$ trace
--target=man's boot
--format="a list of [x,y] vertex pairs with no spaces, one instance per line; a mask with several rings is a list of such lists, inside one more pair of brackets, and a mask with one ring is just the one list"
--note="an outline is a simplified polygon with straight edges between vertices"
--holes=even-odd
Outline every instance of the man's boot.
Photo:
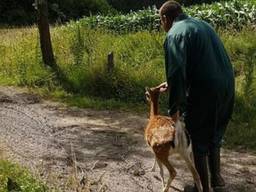
[[219,192],[224,191],[225,182],[220,173],[220,148],[215,148],[217,149],[211,149],[209,152],[209,167],[211,175],[211,185],[213,189],[215,192]]
[[[196,169],[198,173],[199,174],[203,189],[203,192],[210,192],[209,180],[208,175],[207,157],[206,155],[198,155],[194,154],[194,160]],[[187,186],[184,188],[184,192],[198,192],[196,186]]]

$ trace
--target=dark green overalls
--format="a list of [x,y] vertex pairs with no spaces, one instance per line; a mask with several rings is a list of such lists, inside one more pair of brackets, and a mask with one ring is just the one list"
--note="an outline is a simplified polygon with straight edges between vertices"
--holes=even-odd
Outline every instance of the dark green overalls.
[[165,54],[165,64],[167,81],[170,89],[169,96],[169,110],[170,116],[178,110],[185,113],[185,120],[187,129],[191,136],[195,153],[203,154],[207,154],[210,148],[219,148],[227,125],[233,111],[234,99],[234,77],[232,65],[223,44],[211,26],[203,21],[189,17],[184,14],[182,14],[175,19],[172,27],[168,33],[164,44]]

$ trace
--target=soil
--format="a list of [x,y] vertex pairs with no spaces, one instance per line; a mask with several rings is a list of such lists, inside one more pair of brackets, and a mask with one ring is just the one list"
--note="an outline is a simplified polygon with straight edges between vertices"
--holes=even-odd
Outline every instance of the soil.
[[[74,107],[69,107],[62,104],[42,100],[39,96],[29,93],[24,90],[11,87],[0,87],[0,137],[1,145],[0,150],[4,153],[6,157],[28,168],[51,188],[57,188],[61,191],[91,191],[134,192],[162,191],[162,185],[160,179],[159,168],[154,172],[147,171],[153,165],[154,159],[149,147],[145,143],[143,135],[144,128],[147,122],[147,112],[143,115],[137,115],[120,111],[110,111],[106,110],[100,111],[88,109],[81,109]],[[229,150],[222,150],[222,173],[226,181],[226,187],[228,192],[256,192],[256,155],[246,152],[241,152]],[[177,171],[177,175],[169,191],[183,191],[183,187],[187,184],[193,184],[192,176],[185,165],[184,161],[177,156],[172,156],[170,159]],[[164,174],[168,177],[166,169]]]

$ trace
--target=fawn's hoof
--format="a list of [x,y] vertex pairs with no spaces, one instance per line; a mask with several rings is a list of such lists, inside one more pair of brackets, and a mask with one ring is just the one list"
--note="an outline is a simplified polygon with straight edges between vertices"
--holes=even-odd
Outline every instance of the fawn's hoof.
[[153,167],[148,171],[153,172],[157,171],[156,170],[156,169],[157,168]]
[[146,172],[155,172],[156,170],[156,166],[154,164],[151,168],[147,169],[146,168]]

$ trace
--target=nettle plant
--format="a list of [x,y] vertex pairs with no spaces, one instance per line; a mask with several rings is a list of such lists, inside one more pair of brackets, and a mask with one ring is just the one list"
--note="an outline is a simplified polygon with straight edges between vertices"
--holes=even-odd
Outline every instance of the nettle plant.
[[[213,25],[216,28],[232,28],[238,30],[242,29],[245,26],[256,26],[256,8],[255,3],[236,0],[231,1],[218,3],[196,5],[185,8],[185,12],[189,15],[206,21]],[[95,28],[103,28],[111,31],[117,33],[122,33],[142,31],[158,31],[160,28],[160,22],[158,14],[158,10],[154,7],[150,7],[143,10],[135,11],[137,12],[132,11],[128,14],[124,15],[122,14],[106,16],[98,15],[94,16],[86,17],[76,22],[69,23],[69,25],[73,25],[77,24],[94,29]]]
[[[156,7],[149,7],[148,9],[136,11],[132,11],[128,14],[125,15],[121,14],[116,15],[112,16],[104,16],[100,15],[88,17],[86,17],[76,22],[77,24],[94,29],[95,28],[103,28],[112,31],[112,32],[123,33],[142,31],[155,31],[159,30],[160,24],[160,20],[158,17],[158,15]],[[70,25],[74,24],[76,23],[70,23],[72,24]]]
[[229,28],[240,29],[244,27],[249,25],[252,26],[256,26],[256,5],[250,2],[245,3],[245,2],[235,0],[235,1],[224,2],[220,3],[215,3],[210,5],[204,4],[199,6],[195,6],[186,9],[186,12],[190,15],[197,18],[202,19],[212,24],[214,27],[219,28]]

